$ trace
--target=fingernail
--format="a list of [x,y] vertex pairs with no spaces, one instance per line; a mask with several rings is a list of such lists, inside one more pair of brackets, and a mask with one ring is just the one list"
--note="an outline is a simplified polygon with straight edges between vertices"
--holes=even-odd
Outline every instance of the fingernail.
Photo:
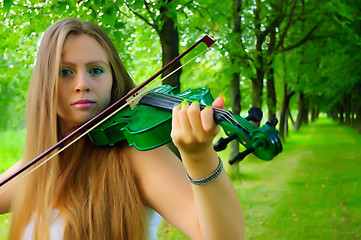
[[207,109],[212,108],[211,106],[207,106],[203,109]]
[[200,102],[196,100],[191,103],[193,104],[194,103],[198,103]]
[[220,97],[225,101],[225,96],[222,92],[219,96]]
[[186,100],[185,98],[180,104],[181,107],[183,107],[187,106],[188,102],[187,98]]

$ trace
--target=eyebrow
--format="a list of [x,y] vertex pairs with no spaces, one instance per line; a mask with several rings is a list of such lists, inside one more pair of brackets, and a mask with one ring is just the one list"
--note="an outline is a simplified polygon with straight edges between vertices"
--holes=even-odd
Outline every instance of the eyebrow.
[[[110,67],[110,66],[109,62],[106,62],[102,60],[94,60],[96,61],[91,61],[86,63],[86,65],[93,65],[102,64],[106,66]],[[74,63],[65,61],[61,61],[61,65],[67,65],[72,66],[77,64]]]

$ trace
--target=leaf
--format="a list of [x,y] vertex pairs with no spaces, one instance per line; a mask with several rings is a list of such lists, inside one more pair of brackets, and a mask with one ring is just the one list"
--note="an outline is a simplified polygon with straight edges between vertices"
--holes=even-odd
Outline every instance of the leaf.
[[13,0],[4,0],[4,5],[3,10],[4,12],[8,12],[13,4]]
[[115,23],[116,19],[116,11],[114,7],[115,6],[110,6],[105,9],[104,14],[102,18],[102,22],[107,26],[107,25],[111,27],[113,27]]
[[114,28],[117,29],[122,29],[126,27],[126,24],[123,22],[119,22],[119,21],[115,23]]
[[122,41],[120,40],[124,38],[124,34],[120,31],[115,31],[113,34],[115,39],[118,39],[116,40],[120,41]]
[[137,1],[131,0],[132,1],[126,0],[128,1],[124,1],[135,11],[143,9],[144,5],[145,4],[141,1]]

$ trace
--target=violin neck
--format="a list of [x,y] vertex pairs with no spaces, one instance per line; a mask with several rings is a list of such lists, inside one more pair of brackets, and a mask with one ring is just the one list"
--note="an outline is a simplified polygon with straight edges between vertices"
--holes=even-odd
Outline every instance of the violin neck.
[[159,93],[155,92],[149,92],[141,98],[139,102],[139,104],[158,108],[169,111],[172,111],[173,108],[181,103],[184,99],[177,97],[169,95]]
[[[149,92],[141,98],[139,102],[140,104],[144,105],[158,108],[169,111],[172,111],[173,108],[178,105],[186,99],[180,97],[171,95],[154,92]],[[228,112],[226,111],[218,108],[212,107],[214,111],[214,118],[216,122],[220,122],[220,121],[224,120],[224,112]],[[207,105],[200,103],[200,109],[204,109]],[[189,105],[190,104],[194,101],[188,100],[187,99]]]

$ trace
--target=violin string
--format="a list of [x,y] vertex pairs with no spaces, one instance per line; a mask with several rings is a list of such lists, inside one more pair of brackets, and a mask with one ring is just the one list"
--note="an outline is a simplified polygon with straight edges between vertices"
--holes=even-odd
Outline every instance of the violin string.
[[[222,116],[224,120],[230,123],[235,125],[240,128],[246,130],[244,131],[249,132],[248,130],[241,125],[240,125],[236,119],[233,115],[233,114],[226,110],[214,107],[212,107],[215,112]],[[176,96],[168,95],[162,95],[161,98],[157,95],[152,95],[153,98],[156,98],[163,101],[164,102],[172,104],[182,102],[184,99],[180,97]]]
[[[241,127],[237,121],[234,117],[229,111],[222,109],[214,107],[212,107],[214,110],[216,112],[221,115],[222,115],[223,118],[230,123],[232,123],[240,127]],[[164,101],[168,101],[170,103],[174,103],[173,99],[176,99],[178,104],[179,103],[182,102],[184,99],[180,97],[176,96],[166,95],[166,100],[165,98],[164,100],[162,95],[162,100]]]
[[[226,110],[220,108],[212,107],[213,110],[221,116],[222,116],[224,120],[232,124],[233,124],[249,133],[249,131],[244,127],[240,124],[239,123],[232,113]],[[170,96],[179,99],[179,101],[182,101],[183,99],[179,97],[175,96]]]
[[0,195],[1,194],[16,184],[30,174],[39,168],[57,155],[59,154],[68,148],[68,147],[76,142],[87,134],[95,128],[107,120],[121,110],[127,106],[127,104],[125,104],[121,106],[113,112],[97,123],[92,126],[92,127],[85,131],[69,143],[56,152],[45,160],[43,161],[35,167],[22,175],[23,176],[19,176],[19,178],[4,189],[0,191]]
[[227,111],[222,109],[216,108],[216,111],[220,111],[224,114],[223,117],[230,120],[228,122],[232,123],[238,127],[238,128],[242,129],[247,133],[249,134],[250,132],[248,129],[240,124],[231,112]]
[[248,133],[249,133],[249,131],[239,123],[232,113],[226,110],[218,108],[213,108],[215,112],[217,112],[228,122],[235,125],[239,128],[242,129]]
[[[185,99],[177,96],[167,95],[162,95],[162,98],[158,97],[158,95],[154,95],[151,97],[157,98],[160,100],[164,101],[162,102],[167,102],[171,104],[177,103],[178,104],[182,102]],[[236,120],[228,111],[221,109],[213,107],[214,110],[218,113],[223,116],[225,120],[231,123]]]

